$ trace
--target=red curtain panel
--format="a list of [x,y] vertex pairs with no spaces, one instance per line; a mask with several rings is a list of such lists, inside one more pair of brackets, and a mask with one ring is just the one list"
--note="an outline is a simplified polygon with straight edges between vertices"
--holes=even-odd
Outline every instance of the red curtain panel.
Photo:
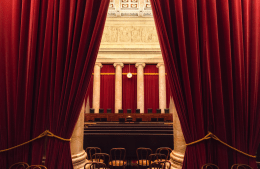
[[[56,135],[65,138],[70,138],[78,118],[91,76],[98,51],[108,8],[109,0],[102,0],[54,1],[48,0],[44,1],[32,0],[19,1],[15,0],[0,0],[0,7],[0,88],[1,96],[0,107],[1,111],[0,128],[1,133],[0,146],[1,150],[20,144],[34,138],[47,129]],[[40,165],[43,152],[44,138],[25,146],[6,152],[0,153],[0,164],[1,168],[8,168],[11,164],[22,161]],[[66,142],[53,138],[49,138],[47,143],[46,162],[47,168],[73,168],[71,159],[70,148],[70,142]]]
[[[145,100],[144,109],[144,113],[146,113],[148,112],[148,108],[152,108],[153,113],[156,113],[156,109],[159,109],[159,75],[145,75],[144,78],[144,102]],[[144,69],[144,73],[158,73],[158,68],[155,66],[157,65],[151,65],[147,64]]]
[[[212,132],[223,141],[236,148],[244,152],[254,155],[260,140],[260,105],[260,94],[259,90],[260,84],[260,18],[260,1],[256,0],[241,1],[233,0],[228,1],[222,0],[151,0],[152,7],[163,56],[165,62],[168,79],[186,142],[190,143],[204,137],[208,131]],[[230,168],[233,163],[244,163],[256,168],[255,159],[236,152],[226,147],[219,142],[207,140],[187,147],[184,162],[183,168],[188,169],[198,169],[204,164],[209,162],[217,164],[219,168],[226,169]]]
[[[128,78],[127,75],[122,75],[122,106],[124,113],[127,113],[127,109],[131,109],[132,111],[133,114],[137,108],[137,76],[135,75],[132,76],[132,78]],[[129,64],[125,64],[122,70],[122,73],[129,73],[129,72],[133,73],[137,73],[137,69],[136,69],[135,65],[130,65],[130,72],[129,69]]]
[[[115,74],[111,75],[101,75],[100,93],[100,108],[104,109],[104,113],[106,113],[108,108],[112,110],[112,113],[114,113],[115,101]],[[112,65],[103,65],[103,67],[101,69],[101,73],[115,73],[115,67]]]

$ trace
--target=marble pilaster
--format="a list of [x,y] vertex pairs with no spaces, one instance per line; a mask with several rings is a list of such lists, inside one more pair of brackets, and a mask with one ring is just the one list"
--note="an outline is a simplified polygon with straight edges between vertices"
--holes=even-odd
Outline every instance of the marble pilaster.
[[83,145],[84,127],[84,116],[85,104],[84,102],[77,122],[74,129],[71,139],[70,145],[71,149],[71,153],[73,166],[74,169],[83,169],[86,162],[86,159],[87,155],[84,149],[83,150]]
[[136,63],[135,66],[137,69],[137,109],[140,109],[140,113],[144,113],[144,71],[145,63]]
[[99,112],[100,104],[100,69],[102,68],[102,64],[100,63],[95,63],[94,70],[93,88],[93,109],[95,109],[95,113],[98,113]]
[[114,63],[114,66],[116,70],[115,77],[115,113],[118,113],[118,109],[122,109],[122,69],[124,66],[124,64],[122,63]]
[[158,62],[157,67],[159,70],[159,109],[161,109],[161,113],[165,113],[164,109],[166,109],[166,85],[165,72],[165,68],[164,63],[159,63]]

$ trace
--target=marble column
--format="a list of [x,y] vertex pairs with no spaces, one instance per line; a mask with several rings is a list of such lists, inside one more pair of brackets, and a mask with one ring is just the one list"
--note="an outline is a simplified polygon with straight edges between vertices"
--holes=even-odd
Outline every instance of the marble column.
[[122,69],[124,66],[124,64],[122,63],[114,63],[114,66],[116,70],[115,77],[115,113],[118,113],[118,109],[122,109]]
[[144,113],[144,71],[145,63],[136,63],[135,66],[137,69],[137,109],[140,109],[140,113]]
[[165,113],[164,109],[166,109],[166,85],[165,72],[165,68],[164,63],[159,63],[158,62],[157,67],[159,70],[159,109],[161,109],[161,113]]
[[173,119],[174,139],[174,149],[170,155],[170,161],[172,165],[171,169],[181,169],[182,167],[183,162],[186,148],[186,143],[183,134],[179,119],[174,102],[172,96],[170,99],[170,113],[174,114],[173,115]]
[[90,113],[90,104],[89,102],[90,98],[89,100],[90,95],[89,97],[88,95],[85,108],[85,113]]
[[94,110],[95,113],[98,113],[99,112],[100,104],[100,69],[102,68],[102,64],[100,63],[95,63],[94,70],[93,88],[93,106],[92,106]]
[[72,161],[74,169],[83,169],[86,162],[86,159],[87,155],[84,149],[83,150],[83,145],[84,127],[84,116],[85,104],[84,102],[78,119],[78,120],[76,124],[72,135],[70,144],[71,150]]

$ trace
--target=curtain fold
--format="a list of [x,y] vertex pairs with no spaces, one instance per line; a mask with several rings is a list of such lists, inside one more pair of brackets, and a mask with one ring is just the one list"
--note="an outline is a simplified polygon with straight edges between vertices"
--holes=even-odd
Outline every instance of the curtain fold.
[[[135,75],[132,76],[132,78],[127,78],[127,75],[122,75],[122,108],[125,114],[126,112],[127,114],[127,109],[131,109],[132,111],[133,114],[137,108],[137,76]],[[130,65],[130,71],[129,69],[129,65],[125,64],[123,68],[122,69],[122,73],[129,73],[129,71],[132,73],[137,73],[137,69],[136,69],[135,65]]]
[[[156,113],[156,109],[159,109],[159,76],[157,75],[145,75],[144,78],[144,113],[148,113],[148,108],[152,108],[152,112],[155,113]],[[155,66],[157,65],[151,65],[147,64],[144,69],[144,73],[158,73],[158,68]]]
[[[59,136],[65,138],[70,138],[77,120],[91,76],[98,51],[108,8],[109,0],[73,0],[67,1],[61,0],[53,1],[49,0],[45,1],[31,0],[18,1],[16,0],[1,0],[0,5],[0,48],[1,54],[0,61],[0,80],[1,100],[0,107],[2,112],[0,125],[1,133],[1,140],[0,149],[5,149],[22,143],[34,138],[47,129]],[[1,158],[0,163],[1,168],[8,168],[11,164],[22,161],[34,164],[41,164],[41,160],[43,151],[44,139],[40,139],[28,145],[12,150],[8,152],[0,153]],[[70,150],[70,143],[61,141],[50,137],[47,143],[46,162],[47,168],[72,168],[72,164]]]
[[[254,155],[260,140],[259,132],[260,108],[258,104],[260,101],[260,94],[259,90],[260,84],[260,53],[258,49],[260,48],[260,19],[260,2],[256,0],[241,1],[231,0],[228,1],[224,0],[173,0],[151,0],[152,7],[167,74],[170,86],[186,142],[190,143],[202,138],[210,131],[223,141],[236,148],[249,154]],[[248,157],[229,149],[218,142],[213,140],[198,143],[187,147],[183,167],[188,169],[199,168],[204,164],[210,162],[217,164],[219,168],[228,169],[235,163],[247,163],[256,169],[255,159]]]
[[[100,108],[102,108],[104,109],[104,113],[107,113],[107,109],[110,108],[112,112],[113,113],[114,113],[115,103],[115,75],[101,75],[100,95]],[[112,65],[103,65],[102,70],[101,68],[101,73],[115,73],[115,67]]]

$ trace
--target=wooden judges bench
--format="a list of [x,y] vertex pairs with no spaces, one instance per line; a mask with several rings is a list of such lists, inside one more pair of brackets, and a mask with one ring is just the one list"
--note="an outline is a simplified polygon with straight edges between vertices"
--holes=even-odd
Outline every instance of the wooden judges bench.
[[[172,122],[85,122],[84,133],[84,142],[83,146],[85,150],[88,147],[97,147],[101,148],[102,152],[108,154],[110,153],[110,149],[115,148],[122,147],[126,149],[126,158],[129,162],[129,160],[137,160],[136,149],[140,147],[144,147],[151,148],[155,154],[156,149],[160,147],[170,147],[172,150],[174,145],[173,140],[173,126]],[[146,117],[146,113],[145,115],[140,117]]]
[[126,121],[131,122],[129,121],[138,122],[172,122],[173,120],[172,114],[159,114],[155,113],[149,114],[129,113],[125,113],[119,114],[120,113],[115,114],[105,113],[97,113],[93,114],[89,113],[86,113],[85,116],[85,122],[122,122]]
[[158,147],[169,147],[173,149],[173,119],[172,114],[149,113],[145,114],[135,113],[118,113],[114,114],[110,113],[85,113],[84,138],[84,150],[88,147],[100,147],[103,152],[109,154],[111,148],[125,147],[126,151],[126,160],[136,160],[136,149],[140,147],[147,147],[152,149],[154,153]]

